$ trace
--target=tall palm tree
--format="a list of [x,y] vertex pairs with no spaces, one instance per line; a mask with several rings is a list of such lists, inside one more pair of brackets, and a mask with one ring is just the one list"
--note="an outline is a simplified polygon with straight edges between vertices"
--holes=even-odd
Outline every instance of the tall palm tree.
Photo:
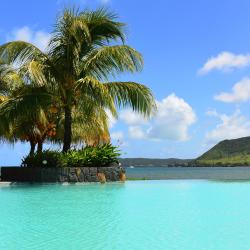
[[[81,12],[73,9],[65,9],[62,15],[57,19],[51,40],[45,53],[32,44],[21,41],[14,41],[1,46],[0,51],[0,58],[7,60],[12,63],[14,62],[20,65],[30,62],[27,70],[35,82],[40,85],[46,85],[53,95],[60,97],[60,105],[64,111],[64,123],[63,152],[69,151],[72,140],[72,127],[73,119],[72,114],[74,109],[83,110],[87,100],[95,106],[110,110],[113,115],[117,116],[117,107],[131,106],[133,110],[148,116],[151,115],[155,108],[154,98],[150,90],[145,86],[141,84],[133,82],[109,82],[110,76],[115,77],[120,73],[128,71],[133,73],[142,69],[143,65],[143,60],[141,55],[137,51],[125,44],[124,24],[117,21],[116,15],[103,9],[99,9],[95,11],[85,11]],[[121,44],[116,44],[121,40]]]
[[[101,108],[97,106],[93,106],[90,110],[87,111],[85,110],[81,112],[78,110],[74,109],[72,113],[72,142],[75,144],[83,144],[91,146],[100,145],[98,144],[106,143],[110,142],[109,127],[108,117],[105,111]],[[62,141],[64,130],[64,115],[61,113],[59,118],[56,123],[55,129],[56,133],[53,137],[49,138],[52,143],[60,144]]]

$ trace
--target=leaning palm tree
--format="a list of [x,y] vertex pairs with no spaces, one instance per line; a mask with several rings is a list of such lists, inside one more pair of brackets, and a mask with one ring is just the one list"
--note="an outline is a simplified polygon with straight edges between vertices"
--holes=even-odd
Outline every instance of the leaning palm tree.
[[[110,76],[115,77],[120,73],[128,71],[133,73],[142,69],[143,65],[142,56],[137,51],[125,44],[124,24],[117,21],[117,16],[103,9],[99,9],[95,11],[85,11],[81,12],[73,9],[65,9],[63,13],[56,22],[55,29],[52,33],[51,39],[45,53],[32,44],[21,41],[10,42],[4,45],[0,48],[0,58],[19,65],[26,64],[30,61],[27,71],[37,84],[46,86],[52,94],[60,98],[60,105],[63,109],[64,113],[64,121],[63,152],[69,151],[72,140],[73,109],[84,110],[85,99],[90,101],[93,105],[110,110],[113,115],[117,117],[117,108],[129,106],[134,110],[147,116],[150,116],[155,108],[154,99],[150,90],[145,86],[141,84],[133,82],[109,82]],[[121,44],[117,44],[120,40]]]

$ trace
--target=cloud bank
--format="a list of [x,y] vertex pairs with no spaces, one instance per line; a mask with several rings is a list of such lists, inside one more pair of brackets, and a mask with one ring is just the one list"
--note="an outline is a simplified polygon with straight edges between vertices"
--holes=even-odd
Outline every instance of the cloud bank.
[[157,106],[157,114],[150,121],[146,122],[142,116],[134,114],[132,111],[126,111],[122,114],[121,118],[125,123],[129,125],[129,134],[131,138],[136,139],[164,140],[168,140],[183,141],[188,140],[190,137],[188,133],[188,130],[191,125],[196,122],[197,118],[195,113],[191,106],[181,98],[177,97],[174,93],[161,100],[156,102]]

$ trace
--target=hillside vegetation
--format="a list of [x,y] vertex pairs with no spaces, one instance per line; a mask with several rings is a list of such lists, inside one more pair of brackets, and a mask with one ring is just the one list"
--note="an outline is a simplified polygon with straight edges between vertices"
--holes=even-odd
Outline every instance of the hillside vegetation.
[[132,166],[137,167],[154,167],[154,166],[158,167],[162,167],[181,166],[188,166],[188,164],[190,160],[186,159],[178,159],[174,158],[164,159],[158,159],[140,158],[124,158],[120,159],[121,164],[126,167]]
[[202,155],[196,159],[191,160],[189,159],[178,159],[174,158],[164,159],[159,159],[137,158],[124,158],[119,160],[123,166],[128,167],[130,166],[141,167],[139,166],[148,167],[160,166],[165,167],[172,167],[176,166],[180,167],[191,166],[189,167],[210,166],[250,166],[250,137],[246,137],[242,138],[229,140],[225,140],[220,142],[212,148]]
[[209,165],[236,166],[250,165],[250,137],[244,137],[238,139],[226,140],[222,141],[216,145],[208,151],[195,160],[196,165]]

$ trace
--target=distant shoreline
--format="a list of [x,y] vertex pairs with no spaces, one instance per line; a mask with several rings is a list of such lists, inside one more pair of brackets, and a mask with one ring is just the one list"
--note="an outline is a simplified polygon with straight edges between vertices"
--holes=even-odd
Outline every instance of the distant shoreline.
[[246,166],[239,166],[237,167],[138,167],[132,168],[126,167],[126,175],[128,179],[156,180],[187,179],[192,179],[215,180],[250,180],[250,167]]
[[221,162],[218,160],[202,161],[195,159],[181,159],[173,158],[161,159],[139,158],[121,158],[120,161],[123,167],[131,167],[129,166],[135,167],[250,167],[250,162],[246,162],[242,161],[234,162],[226,161],[228,162]]
[[123,167],[128,168],[132,167],[137,168],[171,168],[236,168],[240,167],[244,168],[249,167],[250,169],[250,165],[235,165],[231,164],[223,165],[213,165],[203,164],[205,165],[199,164],[191,164],[189,165],[129,165],[131,166],[126,165],[122,165]]

